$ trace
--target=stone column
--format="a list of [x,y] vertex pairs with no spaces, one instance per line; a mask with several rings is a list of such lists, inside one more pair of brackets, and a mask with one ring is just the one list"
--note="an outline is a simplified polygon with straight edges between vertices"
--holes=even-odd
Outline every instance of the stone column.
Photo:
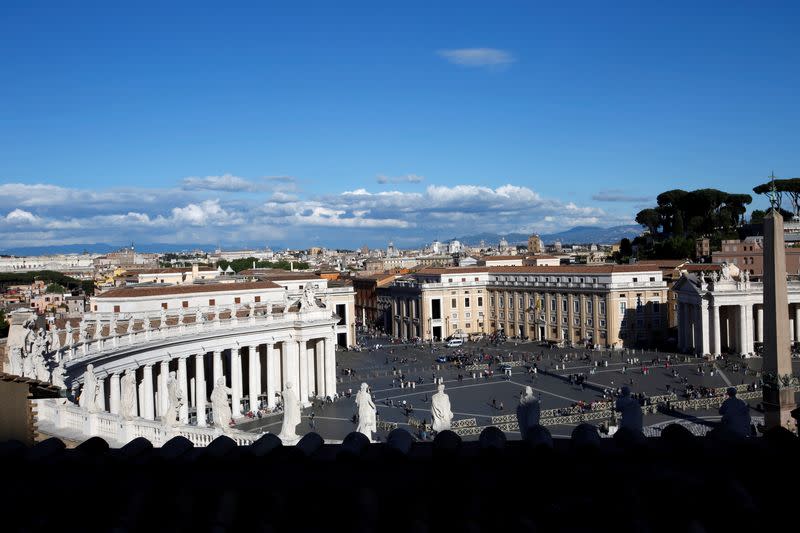
[[299,398],[302,404],[306,404],[309,396],[308,375],[308,365],[307,350],[305,341],[297,341],[297,354],[299,365]]
[[105,377],[98,377],[97,381],[98,393],[98,403],[99,407],[102,412],[106,411],[105,383],[106,379]]
[[315,344],[315,350],[314,350],[316,369],[315,378],[317,390],[317,396],[324,399],[327,394],[325,379],[324,340],[322,339],[318,339]]
[[325,346],[325,387],[327,394],[332,397],[336,391],[336,379],[335,356],[335,340],[333,337],[329,337],[324,340]]
[[720,307],[721,306],[714,304],[711,308],[712,311],[711,316],[712,317],[711,324],[713,335],[713,340],[712,355],[721,355],[722,350],[721,341]]
[[169,374],[169,359],[160,362],[160,367],[159,384],[158,397],[159,395],[158,410],[159,414],[163,415],[166,411],[169,402],[168,395],[167,382]]
[[270,409],[275,407],[275,394],[279,381],[280,371],[279,364],[273,343],[267,343],[266,346],[267,383],[266,391],[267,397],[267,405]]
[[188,419],[189,397],[188,391],[187,358],[189,356],[183,356],[178,359],[178,370],[177,375],[178,385],[180,388],[180,393],[183,400],[179,410],[179,421],[183,424],[188,424]]
[[258,409],[259,401],[258,397],[261,391],[261,380],[260,357],[257,345],[251,345],[249,348],[249,378],[248,382],[249,387],[250,409],[254,412]]
[[143,368],[143,384],[144,406],[144,418],[148,420],[155,420],[154,405],[153,376],[152,368],[154,366],[151,364],[146,364]]
[[796,323],[795,325],[794,317],[790,315],[790,317],[788,320],[788,333],[790,342],[794,342],[796,340],[795,333]]
[[700,306],[700,314],[698,318],[701,336],[700,338],[701,346],[700,355],[710,354],[710,338],[709,315],[709,303],[707,300],[703,299]]
[[206,426],[206,404],[207,400],[206,391],[204,360],[204,353],[199,353],[195,355],[195,401],[197,417],[197,424],[200,428]]
[[800,340],[800,305],[796,305],[794,308],[794,328],[795,326],[794,340],[796,341]]
[[763,305],[758,306],[756,311],[757,313],[757,320],[756,341],[763,343],[764,339],[763,329],[764,323],[764,312]]
[[[318,396],[315,375],[316,368],[315,363],[314,352],[316,344],[315,344],[310,348],[306,348],[308,383],[309,397],[313,399]],[[413,337],[413,331],[411,333]]]
[[242,392],[240,387],[241,369],[241,358],[239,348],[231,348],[231,366],[232,414],[233,418],[239,418],[242,416],[241,411],[241,400]]
[[739,305],[738,312],[739,313],[737,326],[739,342],[738,343],[739,352],[742,356],[746,354],[747,338],[747,320],[746,305]]
[[748,304],[745,307],[745,352],[748,354],[753,354],[754,350],[753,340],[754,338],[754,328],[753,309],[752,305]]
[[212,388],[215,387],[220,377],[224,377],[223,368],[222,355],[220,350],[214,350],[212,354],[212,375],[213,379]]
[[763,403],[765,415],[765,428],[770,429],[781,426],[794,430],[794,421],[789,413],[795,408],[795,394],[794,389],[778,387],[776,382],[779,376],[792,375],[792,368],[789,335],[787,327],[789,321],[784,238],[783,216],[773,208],[768,213],[764,220],[764,270],[763,276],[764,298],[764,349],[763,368],[765,385],[763,389]]
[[686,348],[686,330],[687,326],[686,319],[684,311],[686,305],[682,302],[678,302],[678,347],[679,351],[684,351]]
[[110,412],[113,414],[120,414],[120,377],[119,373],[113,373],[110,378]]

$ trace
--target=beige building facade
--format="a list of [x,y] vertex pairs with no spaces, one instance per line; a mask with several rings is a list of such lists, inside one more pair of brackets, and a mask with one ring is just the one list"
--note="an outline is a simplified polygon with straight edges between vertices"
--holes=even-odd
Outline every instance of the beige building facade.
[[574,266],[545,267],[490,267],[439,269],[426,269],[395,281],[387,290],[392,336],[408,339],[439,340],[460,334],[493,333],[502,331],[509,336],[580,345],[597,345],[607,347],[649,346],[666,340],[668,324],[667,285],[657,268],[632,265]]

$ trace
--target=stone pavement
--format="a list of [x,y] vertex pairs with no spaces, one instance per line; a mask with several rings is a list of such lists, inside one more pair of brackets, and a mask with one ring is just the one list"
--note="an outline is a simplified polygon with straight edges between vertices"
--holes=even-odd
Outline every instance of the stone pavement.
[[[567,407],[579,401],[589,402],[602,400],[602,390],[607,387],[629,386],[634,393],[642,392],[649,396],[667,394],[669,389],[681,395],[685,387],[671,375],[674,368],[695,387],[724,387],[731,384],[750,383],[756,379],[753,372],[725,370],[720,372],[718,364],[712,377],[712,365],[700,359],[672,354],[670,369],[665,368],[666,353],[650,352],[616,352],[544,347],[536,343],[506,343],[496,346],[485,343],[467,343],[460,349],[387,345],[388,340],[372,341],[385,344],[379,348],[357,352],[337,351],[337,388],[340,396],[351,390],[354,398],[343,398],[332,404],[303,410],[303,423],[297,428],[300,435],[312,431],[308,415],[315,413],[315,431],[327,439],[342,439],[356,427],[352,419],[355,412],[354,396],[362,382],[368,383],[378,410],[379,420],[394,422],[408,429],[407,418],[400,406],[404,402],[413,408],[412,417],[430,422],[430,397],[435,392],[434,377],[443,378],[456,419],[475,418],[479,426],[490,425],[490,417],[505,414],[514,414],[520,393],[528,385],[540,396],[542,410]],[[459,351],[518,361],[525,356],[541,356],[538,375],[532,377],[524,366],[514,367],[510,380],[505,379],[494,363],[494,377],[473,379],[452,363],[436,362],[437,357],[451,355]],[[257,433],[262,431],[279,432],[282,416],[277,416],[240,423],[239,428]],[[676,414],[681,419],[707,425],[703,417],[718,418],[718,412],[710,410]],[[407,380],[423,380],[413,388],[401,388],[393,383],[393,371],[402,372]],[[585,388],[569,384],[568,375],[584,372],[587,379]],[[671,420],[670,416],[660,413],[645,416],[645,426]],[[569,425],[549,427],[553,435],[568,436],[572,429]],[[588,374],[596,359],[599,365],[595,374]],[[642,375],[641,364],[651,367],[647,375]],[[661,364],[651,366],[651,359],[661,358]],[[639,358],[640,364],[626,363],[630,358]],[[582,355],[589,355],[591,362],[579,360]],[[566,363],[560,362],[565,354],[570,357]],[[387,432],[381,431],[378,438],[384,438]],[[353,373],[345,374],[343,369],[352,369]],[[509,434],[509,438],[518,438],[518,434]],[[457,380],[460,372],[465,379]]]

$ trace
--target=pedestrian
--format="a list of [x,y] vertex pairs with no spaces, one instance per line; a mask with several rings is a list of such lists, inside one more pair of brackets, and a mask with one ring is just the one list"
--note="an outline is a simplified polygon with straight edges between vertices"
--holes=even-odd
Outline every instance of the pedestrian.
[[309,416],[309,424],[311,429],[314,430],[315,428],[315,412],[314,414],[313,410]]

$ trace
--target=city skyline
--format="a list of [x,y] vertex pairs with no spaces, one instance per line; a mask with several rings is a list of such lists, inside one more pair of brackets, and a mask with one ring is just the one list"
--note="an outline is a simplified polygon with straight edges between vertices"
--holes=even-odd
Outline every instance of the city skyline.
[[772,169],[779,177],[794,177],[800,165],[795,124],[800,115],[793,96],[799,75],[791,68],[800,42],[794,34],[799,9],[790,2],[733,6],[726,3],[683,4],[669,9],[620,3],[613,7],[579,3],[565,7],[458,3],[380,7],[362,4],[251,7],[223,12],[193,4],[191,8],[148,6],[106,8],[21,3],[6,9],[0,43],[11,52],[2,59],[0,94],[6,103],[0,138],[0,248],[40,245],[147,242],[355,247],[393,242],[399,246],[475,233],[553,233],[579,226],[607,227],[633,223],[636,211],[653,205],[662,190],[712,188],[754,195],[750,210],[767,205],[751,191]]

